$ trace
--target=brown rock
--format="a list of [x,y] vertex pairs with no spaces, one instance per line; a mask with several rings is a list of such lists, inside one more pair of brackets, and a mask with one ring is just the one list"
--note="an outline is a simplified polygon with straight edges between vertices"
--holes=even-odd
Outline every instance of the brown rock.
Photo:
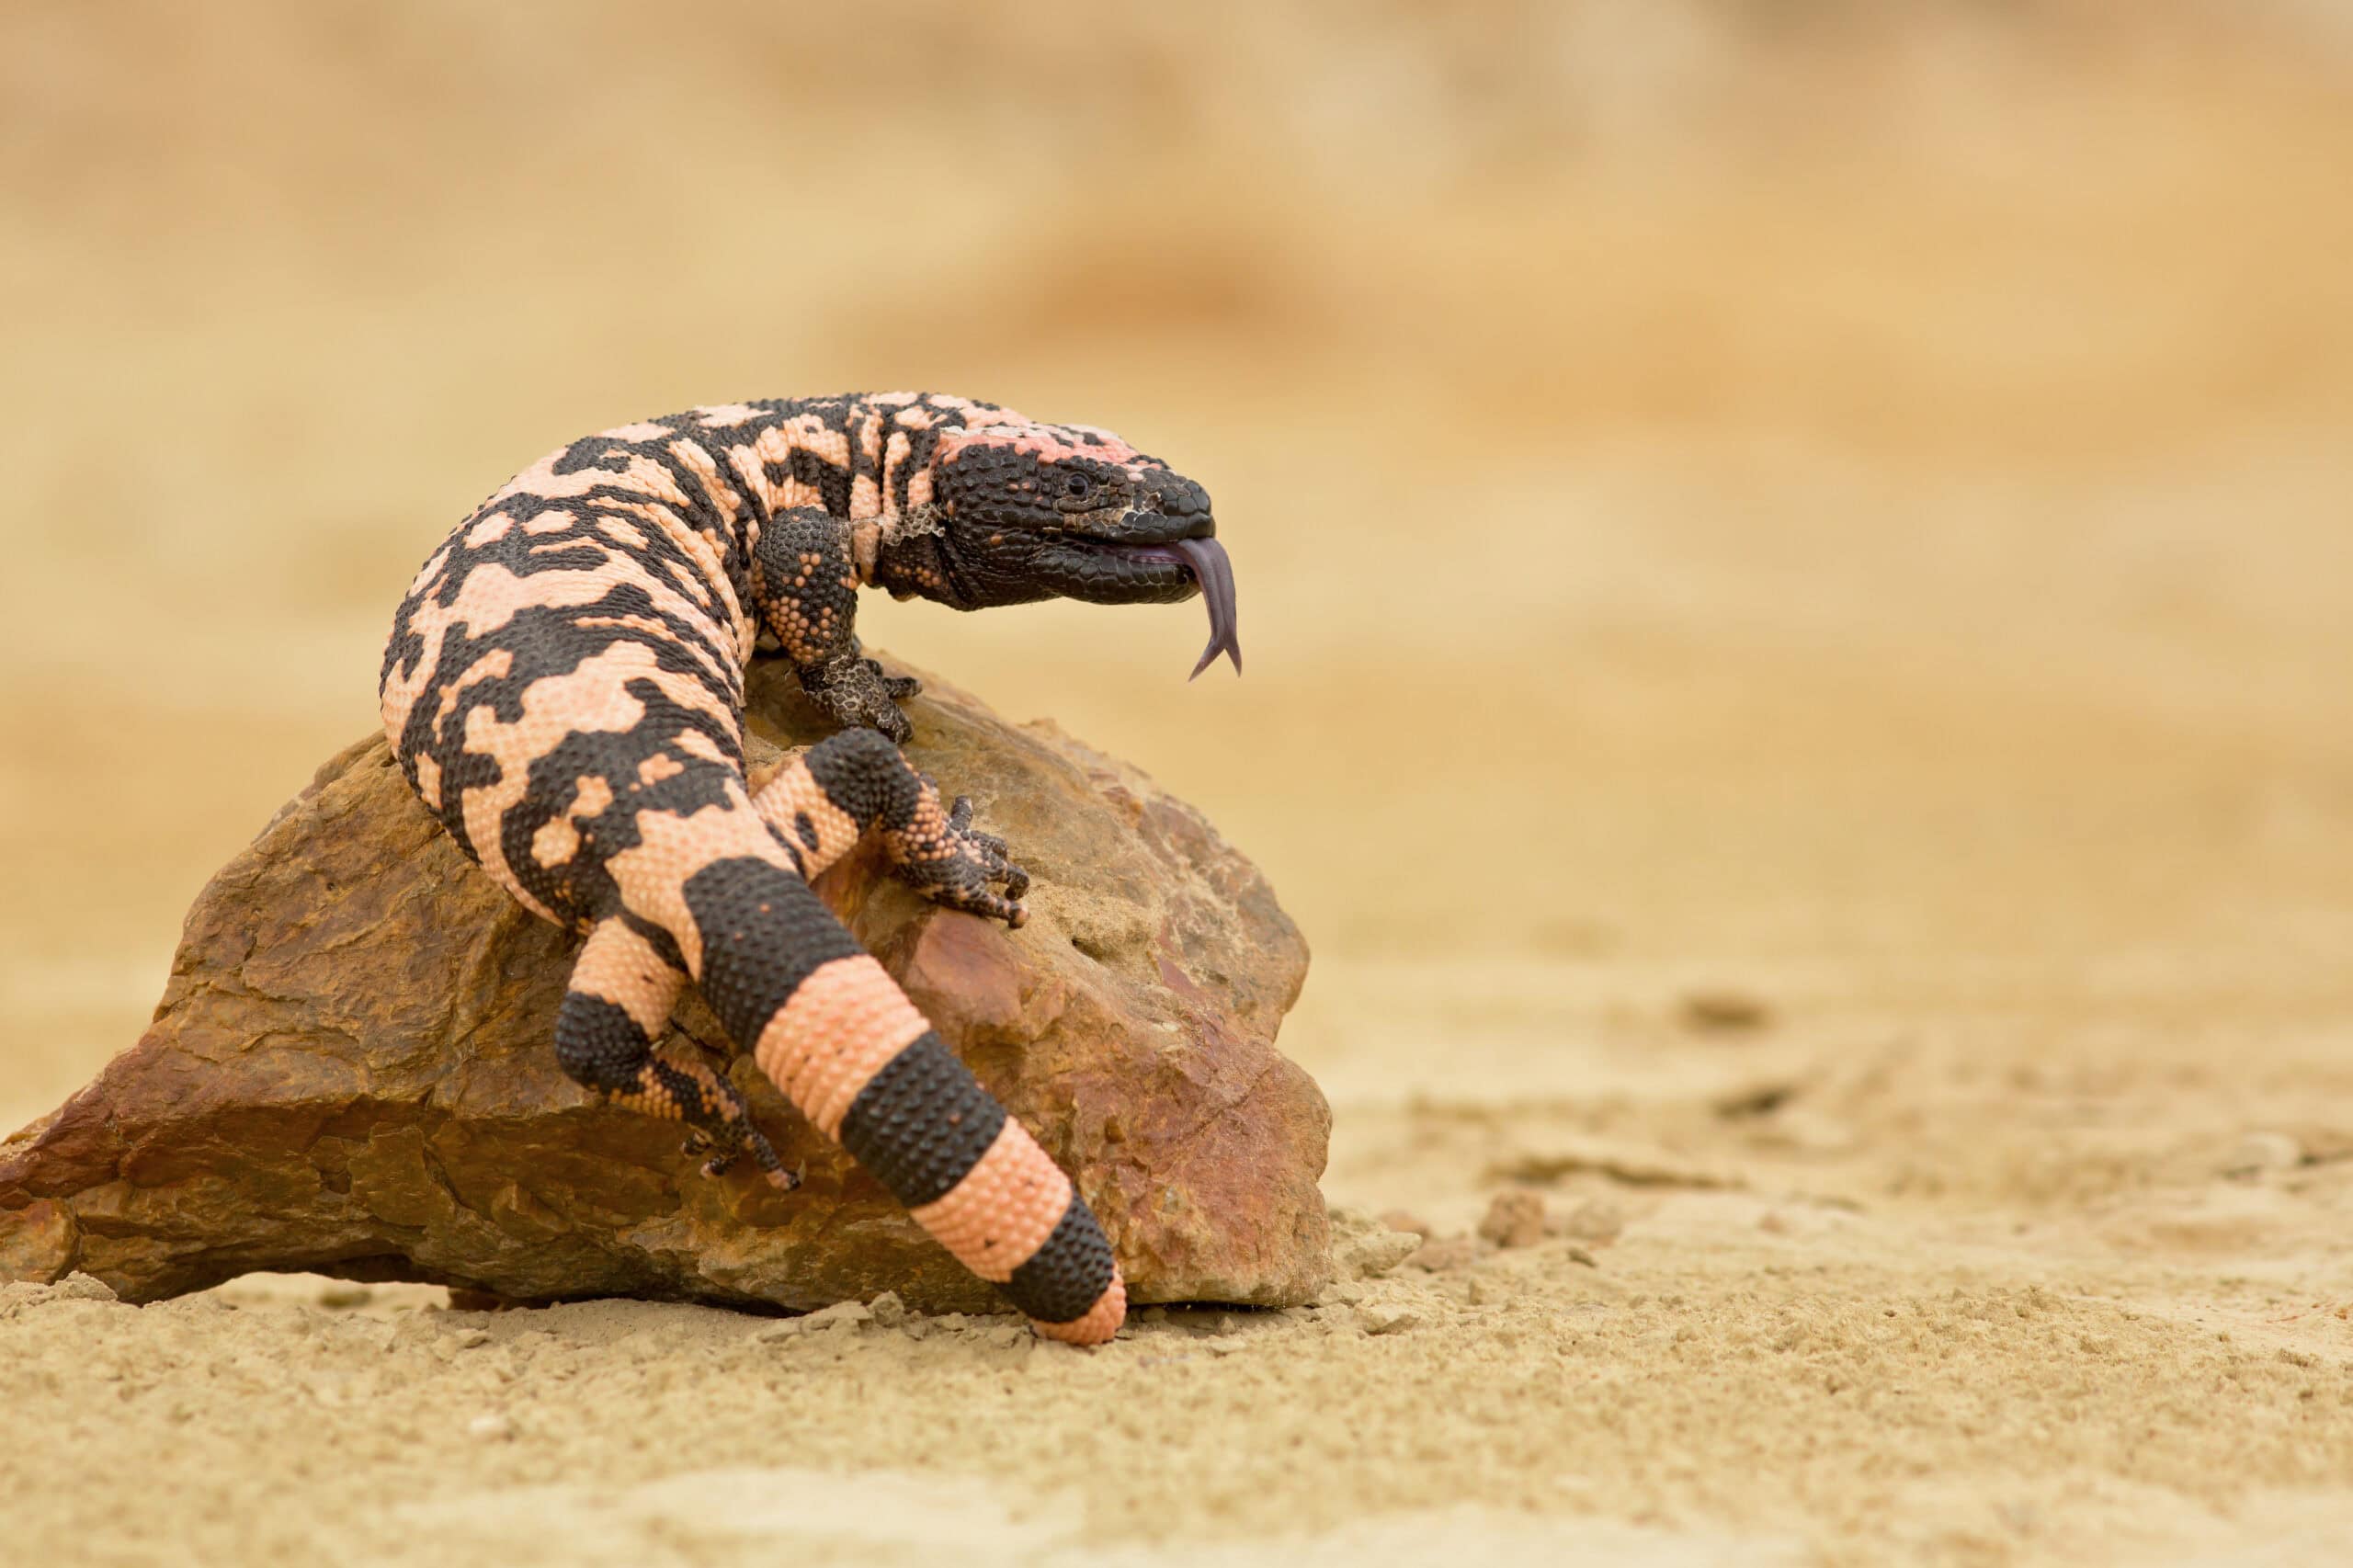
[[1410,1265],[1432,1272],[1444,1272],[1467,1267],[1478,1261],[1481,1255],[1481,1244],[1478,1238],[1467,1235],[1428,1239],[1406,1260]]
[[1545,1225],[1545,1205],[1541,1195],[1526,1189],[1511,1189],[1496,1194],[1478,1227],[1478,1235],[1503,1248],[1533,1246],[1543,1239]]
[[1772,1011],[1763,1000],[1736,991],[1709,990],[1688,993],[1682,999],[1679,1011],[1685,1027],[1698,1032],[1739,1033],[1757,1031],[1769,1027],[1773,1020]]
[[[874,1180],[807,1125],[744,1058],[730,1070],[788,1163],[805,1162],[805,1186],[780,1195],[747,1168],[709,1180],[671,1125],[599,1105],[556,1068],[550,1034],[576,939],[529,915],[460,854],[370,738],[342,752],[197,899],[153,1027],[59,1110],[0,1145],[0,1279],[51,1281],[81,1269],[136,1302],[203,1288],[252,1269],[313,1270],[358,1280],[416,1279],[518,1301],[610,1294],[811,1308],[892,1290],[914,1311],[999,1310],[1002,1302],[920,1232]],[[1303,980],[1308,953],[1263,878],[1191,809],[1045,722],[1014,727],[954,688],[927,678],[908,755],[1005,836],[1038,881],[1018,933],[922,902],[864,851],[823,878],[819,889],[980,1076],[1075,1176],[1110,1234],[1136,1300],[1288,1304],[1312,1300],[1329,1272],[1321,1176],[1330,1116],[1313,1083],[1271,1043]],[[784,670],[764,662],[751,680],[755,781],[824,730]],[[723,1053],[710,1016],[689,998],[670,1049]]]

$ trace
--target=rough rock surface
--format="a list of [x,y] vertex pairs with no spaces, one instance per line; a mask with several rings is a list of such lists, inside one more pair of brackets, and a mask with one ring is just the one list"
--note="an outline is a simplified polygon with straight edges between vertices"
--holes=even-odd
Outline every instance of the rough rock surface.
[[[259,1268],[437,1282],[524,1301],[612,1294],[807,1308],[890,1290],[920,1310],[989,1310],[1000,1305],[740,1058],[730,1070],[787,1162],[805,1162],[805,1186],[779,1195],[748,1168],[706,1179],[675,1126],[601,1106],[560,1074],[549,1040],[575,938],[529,915],[461,855],[406,790],[378,736],[343,751],[198,897],[152,1028],[60,1109],[0,1145],[0,1279],[51,1281],[81,1270],[133,1301],[167,1297]],[[1305,975],[1307,950],[1263,878],[1189,808],[1046,722],[1017,727],[928,676],[908,754],[950,792],[965,792],[1037,879],[1029,924],[1018,933],[922,902],[863,850],[820,881],[823,893],[981,1077],[1076,1176],[1109,1233],[1137,1300],[1292,1304],[1312,1299],[1330,1267],[1320,1177],[1330,1118],[1319,1091],[1271,1042]],[[762,664],[752,680],[753,778],[824,731],[785,671]],[[671,1048],[726,1053],[717,1026],[690,994]]]

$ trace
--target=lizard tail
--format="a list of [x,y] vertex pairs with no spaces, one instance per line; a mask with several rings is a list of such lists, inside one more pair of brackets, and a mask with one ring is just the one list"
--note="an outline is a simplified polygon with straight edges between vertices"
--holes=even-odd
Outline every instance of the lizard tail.
[[1043,1335],[1084,1346],[1108,1340],[1125,1317],[1126,1292],[1105,1233],[1069,1178],[944,1044],[881,965],[858,944],[801,877],[763,855],[716,859],[688,877],[679,889],[692,934],[676,933],[701,992],[720,1021],[797,1108],[887,1186],[922,1226],[977,1276],[999,1286]]

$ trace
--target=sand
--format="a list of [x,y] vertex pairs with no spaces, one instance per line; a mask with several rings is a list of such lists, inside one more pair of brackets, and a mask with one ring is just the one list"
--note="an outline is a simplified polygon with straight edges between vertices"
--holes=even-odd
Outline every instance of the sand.
[[[1114,426],[1209,483],[1240,575],[1249,676],[1186,685],[1199,610],[867,608],[869,636],[1020,715],[1048,715],[1196,801],[1267,869],[1318,954],[1283,1040],[1333,1099],[1332,1202],[1428,1226],[1430,1251],[1301,1311],[1149,1312],[1100,1354],[1032,1343],[1008,1322],[777,1320],[612,1301],[483,1315],[424,1289],[263,1278],[138,1310],[78,1287],[0,1291],[0,1562],[100,1563],[2297,1563],[2343,1561],[2353,1515],[2353,455],[2350,77],[2333,6],[2277,7],[2220,33],[2211,7],[1917,7],[1902,28],[1847,15],[1777,31],[1726,7],[1585,5],[1573,47],[1518,48],[1508,6],[1446,36],[1254,6],[1201,33],[1120,9],[1049,99],[1010,88],[1040,57],[939,12],[880,119],[859,73],[807,72],[803,49],[854,43],[722,8],[745,43],[714,52],[585,6],[556,26],[222,7],[198,32],[163,14],[108,35],[67,10],[27,21],[0,65],[16,119],[0,255],[18,315],[0,390],[1,669],[0,1122],[39,1115],[142,1028],[192,892],[369,713],[384,615],[441,528],[537,451],[598,424],[743,392],[924,382]],[[1529,1192],[1551,1226],[1524,1246],[1474,1239],[1497,1197]],[[854,126],[860,157],[779,157]],[[589,186],[642,221],[584,221]],[[584,90],[625,58],[630,91]]]

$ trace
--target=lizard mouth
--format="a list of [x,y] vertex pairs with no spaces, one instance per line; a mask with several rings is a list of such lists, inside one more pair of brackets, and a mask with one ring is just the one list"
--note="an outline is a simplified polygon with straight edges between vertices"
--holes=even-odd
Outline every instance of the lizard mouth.
[[1235,582],[1229,556],[1213,536],[1177,538],[1149,543],[1127,543],[1064,534],[1054,542],[1072,566],[1062,590],[1070,597],[1098,602],[1164,602],[1189,597],[1197,588],[1203,597],[1209,613],[1211,638],[1188,679],[1198,677],[1222,653],[1229,658],[1238,675],[1241,671]]

